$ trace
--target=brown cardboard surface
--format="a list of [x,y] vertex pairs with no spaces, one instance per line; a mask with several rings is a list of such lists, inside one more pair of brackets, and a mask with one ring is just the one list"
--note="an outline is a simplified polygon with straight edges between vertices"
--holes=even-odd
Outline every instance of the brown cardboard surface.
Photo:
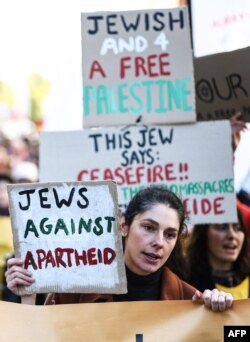
[[193,342],[200,341],[204,342],[223,341],[224,325],[250,325],[250,317],[249,313],[250,299],[235,301],[232,308],[225,312],[213,312],[202,305],[188,300],[184,301],[133,302],[119,303],[80,304],[45,306],[33,306],[4,302],[0,302],[1,342],[20,341],[40,341],[53,342],[57,341],[64,342],[69,341],[110,342],[121,341],[135,342],[137,334],[143,334],[143,342],[167,341],[176,342]]

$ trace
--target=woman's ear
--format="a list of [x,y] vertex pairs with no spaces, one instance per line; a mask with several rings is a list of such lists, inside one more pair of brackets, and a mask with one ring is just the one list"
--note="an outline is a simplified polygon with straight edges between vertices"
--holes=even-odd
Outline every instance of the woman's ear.
[[128,226],[125,221],[125,217],[122,215],[120,218],[120,227],[122,236],[125,237],[128,235]]

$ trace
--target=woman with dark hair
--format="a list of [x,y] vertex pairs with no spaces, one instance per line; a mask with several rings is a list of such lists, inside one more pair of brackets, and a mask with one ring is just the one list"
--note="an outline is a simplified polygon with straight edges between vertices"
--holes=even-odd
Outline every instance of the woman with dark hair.
[[245,299],[250,298],[250,263],[248,238],[245,226],[244,227],[241,214],[238,210],[238,216],[239,222],[231,224],[220,224],[196,225],[193,229],[190,236],[187,248],[187,258],[189,266],[189,271],[188,282],[201,291],[205,289],[211,289],[216,288],[231,293],[235,299]]
[[[168,300],[172,299],[176,300],[185,299],[201,300],[205,305],[215,311],[223,311],[232,305],[233,297],[229,294],[222,291],[214,290],[213,291],[207,290],[202,294],[193,287],[182,280],[173,272],[177,267],[181,259],[181,246],[180,239],[186,228],[184,208],[182,202],[175,194],[168,190],[158,187],[148,187],[137,193],[130,202],[125,212],[120,219],[120,227],[124,242],[124,260],[126,268],[128,291],[126,294],[119,295],[101,294],[73,294],[53,293],[48,295],[45,304],[58,304],[96,302],[125,301]],[[8,269],[6,273],[7,284],[9,289],[14,292],[18,292],[18,286],[23,285],[28,286],[34,281],[29,271],[23,268],[23,261],[19,259],[13,259],[8,261]],[[34,304],[34,295],[23,296],[23,303]],[[169,264],[172,270],[165,265]]]

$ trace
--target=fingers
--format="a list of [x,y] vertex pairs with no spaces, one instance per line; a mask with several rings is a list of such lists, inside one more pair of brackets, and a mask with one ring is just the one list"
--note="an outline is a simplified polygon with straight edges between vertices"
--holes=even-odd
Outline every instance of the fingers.
[[239,111],[240,112],[236,112],[231,118],[231,120],[238,120],[242,117],[242,113]]
[[29,271],[24,269],[23,266],[23,261],[20,259],[16,258],[12,258],[7,261],[7,270],[5,273],[6,281],[8,289],[12,291],[14,293],[18,295],[18,287],[21,286],[27,286],[31,285],[34,281],[32,277],[32,273]]
[[241,118],[242,114],[241,112],[238,112],[232,116],[230,120],[231,127],[232,131],[232,134],[236,134],[239,133],[244,130],[247,129],[247,125],[246,124]]
[[202,299],[202,295],[200,291],[196,290],[195,294],[193,295],[192,300],[197,301],[197,300],[201,300]]
[[233,298],[231,294],[223,291],[220,291],[216,289],[212,290],[205,290],[203,293],[203,298],[205,306],[212,309],[212,311],[224,311],[232,306],[233,300]]
[[7,260],[7,268],[9,269],[11,266],[16,265],[23,265],[23,260],[19,258],[11,258]]

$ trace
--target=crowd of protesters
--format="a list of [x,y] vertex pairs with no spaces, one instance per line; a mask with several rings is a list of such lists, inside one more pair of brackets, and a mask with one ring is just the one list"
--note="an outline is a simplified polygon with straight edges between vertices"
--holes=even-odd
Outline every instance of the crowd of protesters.
[[[239,224],[203,225],[198,225],[191,230],[185,242],[185,265],[186,272],[183,272],[182,278],[200,290],[217,288],[226,292],[230,293],[237,299],[250,298],[250,267],[249,250],[250,252],[248,237],[250,234],[250,225],[249,218],[246,217],[246,211],[242,210],[242,205],[247,206],[247,213],[250,213],[250,206],[245,203],[242,204],[241,198],[237,198],[237,202],[239,218]],[[6,285],[5,273],[7,269],[7,262],[8,258],[13,258],[14,254],[11,226],[8,207],[7,183],[20,183],[35,182],[39,181],[38,172],[39,151],[38,134],[32,133],[16,137],[10,139],[0,131],[0,227],[1,231],[0,238],[0,299],[15,302],[20,302],[20,298],[9,290]],[[237,113],[231,121],[233,142],[232,146],[234,151],[237,146],[239,136],[239,132],[246,128],[245,124],[240,121],[240,115]],[[36,304],[42,304],[44,300],[43,295],[38,297]]]
[[9,213],[7,184],[16,183],[38,182],[38,160],[39,156],[38,147],[38,134],[34,132],[24,135],[20,135],[14,138],[9,136],[0,130],[0,298],[4,300],[4,272],[6,265],[6,258],[13,255],[14,250],[11,225]]

